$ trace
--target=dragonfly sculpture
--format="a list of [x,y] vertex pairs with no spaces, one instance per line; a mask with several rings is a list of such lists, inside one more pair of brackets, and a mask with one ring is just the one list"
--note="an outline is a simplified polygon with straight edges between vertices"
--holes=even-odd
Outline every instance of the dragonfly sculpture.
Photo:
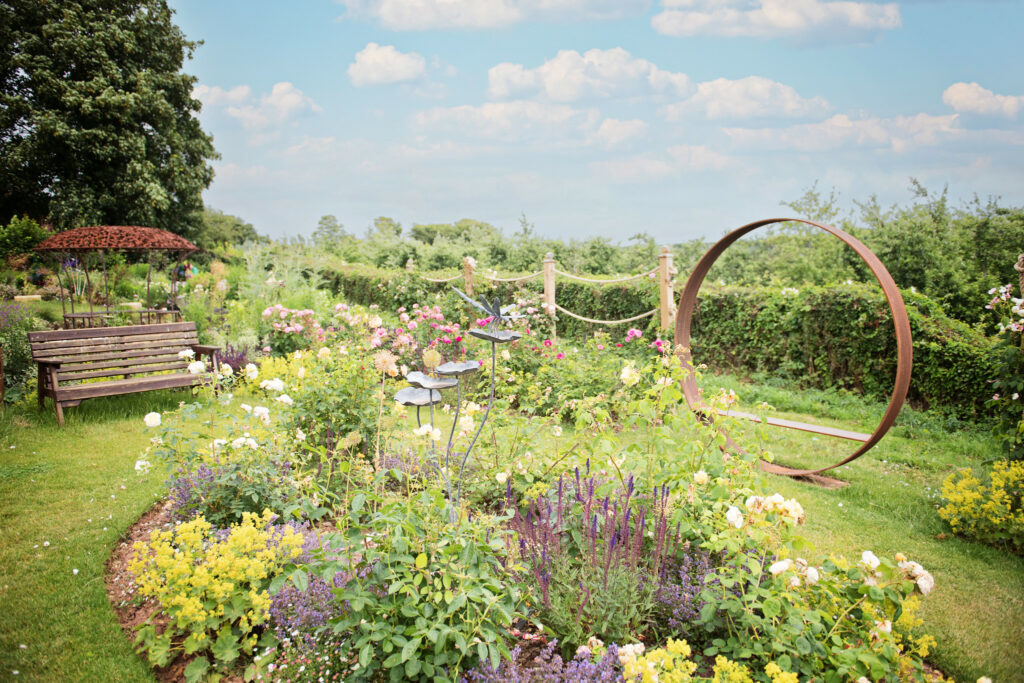
[[506,320],[510,321],[526,317],[521,314],[513,313],[515,306],[509,305],[502,307],[500,303],[500,298],[494,298],[492,302],[488,302],[485,298],[478,301],[470,297],[464,292],[456,287],[452,286],[452,289],[469,304],[482,311],[493,319],[486,326],[496,323],[499,325]]

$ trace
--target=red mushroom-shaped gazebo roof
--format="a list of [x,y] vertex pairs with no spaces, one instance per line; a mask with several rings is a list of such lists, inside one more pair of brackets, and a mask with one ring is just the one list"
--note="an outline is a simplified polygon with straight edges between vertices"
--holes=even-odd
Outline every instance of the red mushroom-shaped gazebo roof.
[[194,244],[180,236],[162,229],[140,226],[86,226],[65,231],[51,236],[35,247],[35,251],[61,251],[66,252],[110,249],[133,250],[164,250],[182,252],[193,252],[199,250]]

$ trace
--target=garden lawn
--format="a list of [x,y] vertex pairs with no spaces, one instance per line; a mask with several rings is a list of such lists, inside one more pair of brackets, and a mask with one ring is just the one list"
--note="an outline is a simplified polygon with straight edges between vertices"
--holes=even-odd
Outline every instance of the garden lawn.
[[8,406],[0,417],[0,680],[59,681],[153,681],[149,667],[135,653],[120,628],[106,597],[103,576],[105,563],[122,533],[163,493],[163,473],[155,470],[141,478],[133,469],[150,436],[143,428],[142,417],[151,410],[163,412],[192,397],[180,390],[92,400],[66,411],[68,424],[59,430],[50,403],[44,412]]
[[[769,476],[769,486],[801,502],[808,518],[801,532],[815,547],[804,554],[809,559],[834,553],[856,562],[864,549],[889,557],[900,551],[933,573],[937,588],[920,602],[925,631],[935,636],[939,647],[928,659],[943,672],[961,682],[988,676],[997,682],[1024,681],[1024,558],[947,534],[949,529],[939,516],[941,483],[949,473],[1001,455],[995,441],[984,428],[906,409],[895,427],[879,445],[852,463],[828,474],[849,482],[849,486],[834,491],[783,477]],[[746,410],[765,400],[781,409],[776,416],[868,432],[878,424],[885,406],[866,402],[862,398],[828,392],[794,392],[762,386],[743,385],[730,378],[710,378],[706,385],[731,387],[747,400]],[[779,464],[807,469],[835,463],[854,451],[857,443],[790,430],[759,426],[744,422],[737,426],[747,439],[770,450]]]

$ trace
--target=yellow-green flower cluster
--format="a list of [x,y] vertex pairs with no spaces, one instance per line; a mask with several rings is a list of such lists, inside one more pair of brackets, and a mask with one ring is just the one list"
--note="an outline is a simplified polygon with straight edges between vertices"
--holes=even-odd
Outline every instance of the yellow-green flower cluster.
[[754,683],[749,669],[745,666],[720,655],[717,656],[713,670],[713,683]]
[[993,466],[988,484],[981,481],[969,470],[961,470],[952,474],[942,483],[942,495],[946,503],[939,511],[940,516],[948,522],[954,532],[975,537],[994,544],[1006,543],[1018,551],[1024,550],[1024,506],[1018,492],[1024,489],[1024,461],[999,461]]
[[245,651],[250,652],[256,641],[253,628],[267,621],[271,600],[266,588],[283,565],[302,554],[303,537],[289,527],[276,530],[270,526],[275,517],[269,510],[260,515],[246,513],[241,523],[231,527],[222,540],[202,516],[182,524],[172,530],[152,532],[149,543],[136,543],[129,567],[135,578],[140,594],[157,600],[170,620],[169,631],[188,636],[185,642],[186,652],[207,649],[211,634],[227,624],[235,629]]
[[665,646],[645,653],[643,644],[634,644],[622,646],[618,652],[619,660],[623,668],[623,679],[629,681],[639,680],[643,683],[687,683],[692,680],[692,675],[696,669],[696,664],[689,660],[691,649],[686,641],[669,639]]

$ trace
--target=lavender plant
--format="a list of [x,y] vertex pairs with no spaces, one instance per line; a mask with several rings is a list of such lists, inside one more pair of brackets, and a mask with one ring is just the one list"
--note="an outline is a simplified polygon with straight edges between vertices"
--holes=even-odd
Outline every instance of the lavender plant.
[[[566,653],[593,634],[608,642],[628,642],[642,636],[656,616],[656,598],[664,568],[675,555],[679,545],[678,533],[668,527],[669,487],[663,486],[639,495],[632,475],[602,498],[599,491],[609,488],[594,476],[582,477],[578,469],[569,485],[560,477],[550,496],[544,496],[518,507],[508,487],[508,507],[514,511],[509,525],[516,534],[519,558],[529,570],[519,577],[531,594],[541,622],[561,639]],[[672,573],[665,571],[666,581]]]
[[513,650],[509,659],[502,661],[498,667],[493,667],[490,662],[483,661],[475,668],[468,672],[462,683],[520,683],[605,682],[620,681],[622,672],[616,644],[609,645],[604,654],[595,662],[588,648],[580,648],[571,660],[565,662],[557,651],[558,640],[552,640],[534,659],[524,665],[522,661],[522,648],[518,647]]

